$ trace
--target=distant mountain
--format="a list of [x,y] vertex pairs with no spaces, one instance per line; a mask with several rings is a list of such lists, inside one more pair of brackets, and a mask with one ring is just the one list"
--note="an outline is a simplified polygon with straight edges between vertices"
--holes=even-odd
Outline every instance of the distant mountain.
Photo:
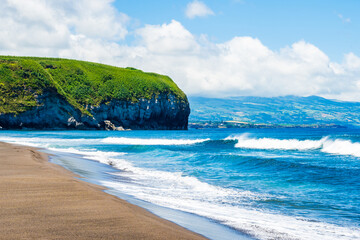
[[240,97],[224,99],[197,97],[189,97],[191,111],[189,123],[211,121],[219,122],[226,121],[236,121],[257,124],[292,125],[312,125],[316,124],[321,125],[334,124],[344,126],[355,126],[360,127],[360,102],[350,102],[331,100],[316,96],[305,97],[289,96],[283,97],[274,97],[270,98],[260,97]]

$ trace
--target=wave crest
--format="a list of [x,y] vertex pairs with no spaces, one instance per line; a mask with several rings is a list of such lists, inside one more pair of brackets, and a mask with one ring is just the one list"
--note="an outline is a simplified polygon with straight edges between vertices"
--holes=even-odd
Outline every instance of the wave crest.
[[242,134],[241,136],[235,137],[229,137],[224,140],[236,140],[237,142],[235,145],[236,148],[259,149],[268,150],[300,150],[302,151],[319,149],[322,152],[331,154],[340,155],[351,155],[356,157],[360,157],[360,143],[342,139],[337,139],[333,140],[328,137],[324,137],[319,140],[309,140],[287,139],[261,138],[250,138],[248,134]]
[[341,155],[351,155],[356,157],[360,157],[360,143],[355,142],[355,143],[348,140],[343,140],[338,139],[334,140],[331,140],[324,142],[321,151],[327,153]]
[[262,138],[249,138],[247,133],[235,138],[228,138],[224,140],[236,139],[238,141],[235,145],[236,148],[260,149],[268,149],[291,150],[303,150],[320,149],[323,145],[328,139],[328,137],[325,137],[319,140],[308,140],[288,139],[284,139]]
[[112,144],[125,145],[188,145],[205,142],[210,140],[209,138],[205,139],[157,139],[131,138],[119,137],[121,138],[113,137],[109,137],[102,140],[102,143]]

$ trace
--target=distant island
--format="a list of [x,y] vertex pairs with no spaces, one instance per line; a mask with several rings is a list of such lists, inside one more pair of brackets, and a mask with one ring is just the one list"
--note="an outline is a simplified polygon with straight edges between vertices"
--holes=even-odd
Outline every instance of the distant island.
[[189,120],[189,127],[192,128],[345,128],[356,128],[360,127],[360,102],[350,102],[326,99],[318,96],[301,97],[297,96],[269,97],[250,97],[215,98],[195,97],[189,97],[189,99],[192,111]]
[[334,124],[275,124],[257,123],[253,123],[234,121],[200,121],[198,122],[189,122],[189,128],[201,129],[210,128],[262,128],[260,129],[267,128],[347,128],[346,126]]
[[0,129],[103,129],[112,130],[135,129],[175,129],[180,130],[187,129],[190,110],[187,97],[184,93],[169,77],[153,73],[147,73],[134,68],[122,68],[88,62],[74,60],[50,58],[22,57],[0,56]]

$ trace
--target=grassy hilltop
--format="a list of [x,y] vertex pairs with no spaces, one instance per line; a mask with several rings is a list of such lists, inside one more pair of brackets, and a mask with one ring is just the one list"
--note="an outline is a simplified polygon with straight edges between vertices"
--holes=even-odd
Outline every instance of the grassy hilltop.
[[166,76],[153,73],[146,73],[133,68],[122,68],[106,65],[88,62],[74,60],[50,58],[20,57],[0,56],[0,113],[12,113],[17,114],[28,110],[38,105],[36,97],[45,91],[54,91],[61,95],[72,105],[78,109],[84,114],[90,115],[84,107],[88,105],[97,106],[101,103],[106,103],[113,99],[123,100],[135,102],[142,98],[149,99],[162,93],[174,94],[181,100],[186,100],[186,96],[170,78]]

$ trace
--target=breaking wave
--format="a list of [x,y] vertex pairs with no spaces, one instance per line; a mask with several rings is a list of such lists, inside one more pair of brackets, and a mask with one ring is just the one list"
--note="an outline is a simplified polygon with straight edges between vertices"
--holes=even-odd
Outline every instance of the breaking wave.
[[243,134],[236,137],[229,137],[224,140],[236,140],[235,148],[240,148],[252,149],[273,150],[300,150],[302,151],[319,149],[322,152],[331,154],[340,155],[351,155],[356,157],[360,157],[360,143],[342,139],[331,139],[328,137],[324,137],[319,140],[310,140],[288,139],[261,138],[252,138],[247,134]]
[[188,145],[205,142],[210,140],[209,138],[205,139],[154,139],[135,138],[115,137],[110,137],[102,140],[102,143],[112,144],[125,145]]

